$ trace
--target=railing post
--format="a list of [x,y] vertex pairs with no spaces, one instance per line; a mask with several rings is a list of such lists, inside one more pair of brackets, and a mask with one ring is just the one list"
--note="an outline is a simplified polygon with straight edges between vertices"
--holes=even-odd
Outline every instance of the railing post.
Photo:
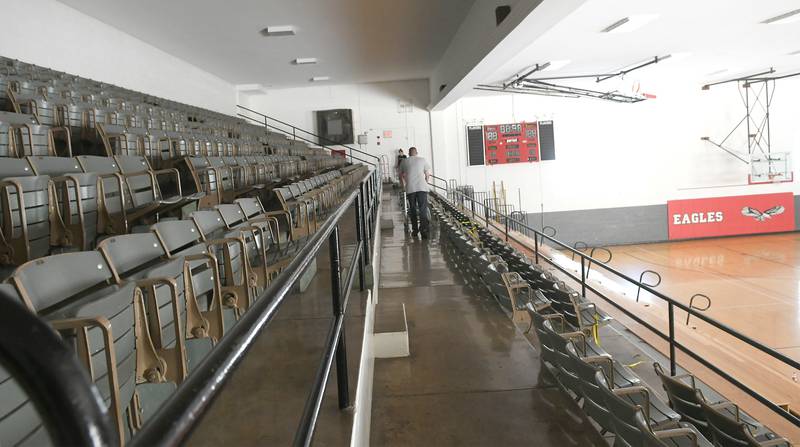
[[672,302],[668,303],[669,344],[669,350],[670,372],[672,376],[676,375],[675,345],[675,336],[674,313],[674,306]]
[[336,350],[336,363],[339,409],[348,408],[350,404],[349,397],[348,370],[347,363],[345,335],[344,312],[342,305],[341,274],[339,238],[339,228],[338,224],[329,235],[329,244],[331,275],[331,287],[334,322],[338,319],[342,318],[341,332]]
[[505,242],[508,242],[509,238],[509,220],[507,215],[504,215],[504,220],[505,226],[504,230],[505,238]]
[[582,293],[582,297],[586,298],[586,279],[585,260],[586,260],[585,256],[581,255],[581,281]]
[[296,127],[294,126],[292,126],[292,132],[293,140],[296,140]]
[[[360,203],[362,199],[361,193],[359,192],[354,203],[357,243],[361,243],[363,239],[362,220],[360,209]],[[355,255],[360,257],[358,264],[359,290],[363,291],[365,286],[364,277],[365,254],[366,250],[366,244],[361,244],[362,253],[355,253]]]
[[539,262],[539,245],[538,238],[534,232],[534,249],[535,261],[537,265]]

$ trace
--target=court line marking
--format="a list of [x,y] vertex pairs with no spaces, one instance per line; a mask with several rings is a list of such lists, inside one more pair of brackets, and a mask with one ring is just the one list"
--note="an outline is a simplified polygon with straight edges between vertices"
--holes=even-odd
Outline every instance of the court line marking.
[[[740,276],[723,272],[712,267],[706,267],[706,270],[698,270],[675,267],[644,259],[629,252],[624,252],[620,254],[627,254],[631,257],[645,263],[658,266],[663,267],[669,270],[676,270],[689,271],[699,273],[708,274],[724,280],[730,280],[735,283],[740,283],[751,291],[759,294],[768,298],[782,303],[786,305],[797,305],[797,300],[785,295],[776,292],[776,295],[772,295],[773,291],[764,288],[748,281]],[[658,257],[669,259],[668,257],[660,253],[637,246],[633,248]],[[777,278],[772,275],[758,278]],[[792,280],[795,278],[784,278],[787,280]]]

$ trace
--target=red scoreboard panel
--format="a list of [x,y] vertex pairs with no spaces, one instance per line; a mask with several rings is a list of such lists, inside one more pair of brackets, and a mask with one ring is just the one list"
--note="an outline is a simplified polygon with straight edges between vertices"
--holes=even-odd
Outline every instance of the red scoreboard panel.
[[538,124],[534,122],[523,122],[514,124],[484,125],[484,141],[486,165],[528,162],[538,162],[540,158]]

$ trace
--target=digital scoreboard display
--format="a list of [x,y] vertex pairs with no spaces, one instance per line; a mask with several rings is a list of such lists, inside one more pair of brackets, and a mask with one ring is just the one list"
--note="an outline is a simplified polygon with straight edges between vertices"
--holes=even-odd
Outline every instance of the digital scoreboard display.
[[536,162],[540,161],[539,133],[538,122],[523,122],[521,123],[490,125],[483,125],[485,157],[487,165],[527,162]]

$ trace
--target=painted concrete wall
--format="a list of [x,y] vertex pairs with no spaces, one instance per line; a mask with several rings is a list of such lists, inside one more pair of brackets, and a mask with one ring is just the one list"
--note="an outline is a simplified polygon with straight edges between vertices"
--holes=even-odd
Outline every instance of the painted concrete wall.
[[229,114],[235,114],[235,93],[234,86],[202,69],[164,52],[129,35],[54,0],[2,0],[2,13],[6,23],[0,30],[0,55],[143,92],[157,96]]
[[598,246],[668,241],[667,218],[667,205],[640,206],[543,213],[528,213],[528,225],[537,229],[542,229],[542,224],[555,228],[557,232],[555,238],[571,246],[579,241],[585,243],[589,246]]
[[[745,114],[735,84],[702,92],[696,84],[687,83],[660,91],[657,99],[636,104],[617,104],[594,100],[537,97],[526,95],[484,95],[465,98],[444,111],[432,113],[436,158],[445,158],[450,162],[437,166],[437,175],[474,185],[477,190],[488,191],[502,182],[507,192],[507,201],[528,212],[551,212],[666,204],[667,200],[783,192],[800,193],[800,182],[762,185],[747,185],[748,165],[701,140],[704,135],[721,140]],[[465,126],[472,124],[492,124],[553,119],[555,128],[556,161],[495,166],[467,167]],[[796,160],[800,146],[800,128],[792,123],[797,111],[796,97],[800,94],[800,80],[783,80],[774,98],[771,113],[773,151],[790,151]],[[745,132],[742,128],[728,144],[745,152]]]

